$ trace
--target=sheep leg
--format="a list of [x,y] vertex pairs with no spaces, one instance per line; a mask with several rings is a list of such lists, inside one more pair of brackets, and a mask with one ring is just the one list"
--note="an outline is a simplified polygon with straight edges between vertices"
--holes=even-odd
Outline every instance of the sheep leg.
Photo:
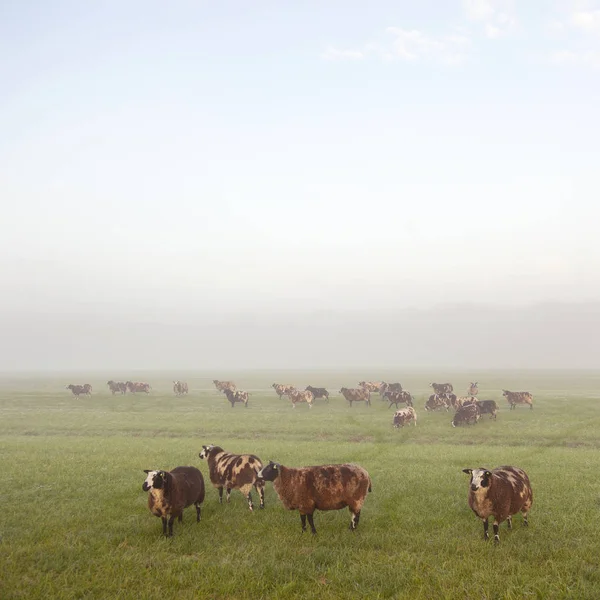
[[223,500],[223,488],[222,486],[218,488],[219,496],[219,503],[222,504]]
[[497,520],[498,519],[494,519],[493,525],[494,533],[494,541],[496,544],[499,543],[499,536],[498,532],[499,528],[499,524]]
[[197,521],[198,523],[201,519],[201,507],[199,502],[196,502],[195,505],[197,516]]
[[509,516],[507,519],[507,525],[508,529],[512,529],[512,516]]
[[317,533],[315,527],[314,528],[313,516],[312,514],[308,514],[307,516],[308,522],[311,528],[311,532],[314,536]]
[[165,517],[161,517],[162,521],[162,531],[163,535],[167,536],[167,518]]
[[254,486],[259,495],[260,503],[260,508],[264,510],[264,486],[260,486],[258,483],[255,483]]
[[356,530],[357,527],[359,522],[360,516],[360,510],[355,512],[354,513],[351,509],[351,517],[350,530],[352,531]]
[[301,519],[301,524],[303,534],[306,530],[306,515],[301,513],[300,515]]
[[173,535],[173,525],[175,518],[176,517],[172,516],[169,518],[168,525],[168,537],[172,537]]
[[181,513],[178,517],[178,520],[181,524],[183,521],[183,513]]
[[524,526],[528,526],[529,525],[528,520],[528,514],[529,513],[525,512],[523,514],[523,524]]
[[227,487],[226,490],[226,502],[229,503],[230,503],[231,488]]
[[489,540],[488,525],[489,525],[488,520],[488,518],[484,518],[486,519],[482,519],[483,523],[484,533],[484,540],[487,541]]
[[247,497],[248,504],[250,512],[251,511],[253,511],[253,503],[252,499],[251,492],[248,492]]

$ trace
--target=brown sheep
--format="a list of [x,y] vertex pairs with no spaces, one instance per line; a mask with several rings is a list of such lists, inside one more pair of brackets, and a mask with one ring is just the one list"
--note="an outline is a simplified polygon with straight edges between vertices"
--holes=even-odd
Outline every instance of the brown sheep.
[[264,509],[264,481],[258,480],[258,473],[264,464],[257,456],[250,454],[233,454],[225,451],[219,446],[210,445],[202,447],[199,457],[207,460],[211,484],[219,490],[219,502],[222,503],[223,487],[226,487],[226,502],[230,502],[231,489],[238,489],[247,498],[249,509],[253,510],[251,491],[254,486],[259,495],[260,501],[260,508]]
[[231,381],[226,381],[212,380],[215,385],[215,386],[218,391],[223,392],[228,389],[234,392],[237,388],[235,384]]
[[236,402],[244,403],[244,404],[247,409],[248,405],[249,393],[246,391],[225,389],[224,392],[233,409]]
[[412,406],[407,407],[402,409],[397,410],[394,415],[393,420],[393,428],[399,428],[404,426],[404,425],[413,421],[416,428],[417,422],[417,417],[416,412]]
[[433,389],[435,393],[435,394],[439,395],[447,393],[451,393],[453,392],[453,388],[452,384],[448,383],[439,384],[435,383],[431,383],[430,385]]
[[533,395],[529,392],[512,392],[507,390],[503,390],[503,396],[505,396],[510,405],[510,410],[516,409],[516,404],[528,404],[532,410],[533,408]]
[[409,392],[405,390],[399,392],[389,391],[389,390],[383,393],[382,399],[388,399],[390,403],[388,408],[395,404],[397,409],[399,403],[406,403],[407,406],[413,406],[413,398]]
[[485,540],[489,540],[488,527],[489,516],[493,516],[494,542],[499,543],[498,527],[505,519],[508,523],[508,528],[512,530],[512,516],[519,512],[523,513],[523,525],[528,526],[528,514],[533,502],[532,488],[528,476],[522,469],[512,466],[502,466],[490,471],[484,468],[474,469],[463,469],[463,472],[470,475],[470,485],[468,497],[469,506],[473,511],[483,522]]
[[300,468],[289,468],[271,461],[258,474],[259,479],[273,482],[274,487],[285,508],[291,510],[299,510],[301,519],[302,532],[306,531],[306,521],[307,517],[312,533],[316,534],[313,519],[313,514],[316,509],[323,511],[337,510],[348,506],[351,514],[350,530],[354,531],[358,525],[361,511],[367,492],[371,492],[371,480],[366,470],[358,465],[348,464],[340,464],[316,466]]
[[304,391],[300,391],[293,389],[288,392],[288,395],[292,403],[292,407],[295,408],[297,403],[301,403],[306,402],[310,408],[312,408],[314,397],[311,391],[306,390]]
[[150,492],[148,496],[148,506],[153,515],[162,518],[163,535],[170,537],[173,535],[173,523],[176,517],[182,522],[183,510],[192,504],[196,506],[197,522],[201,519],[201,510],[200,506],[204,499],[205,493],[204,480],[202,474],[197,468],[189,466],[179,466],[169,472],[161,470],[143,470],[148,475],[142,486],[143,491]]
[[467,394],[467,395],[472,396],[477,396],[478,392],[479,392],[478,387],[478,382],[471,382],[468,389]]
[[371,403],[370,398],[370,392],[366,389],[361,388],[359,389],[350,389],[342,387],[339,393],[343,395],[345,399],[349,402],[350,407],[352,407],[352,403],[356,401],[365,401],[368,407]]
[[284,395],[288,395],[290,391],[295,389],[296,388],[292,385],[288,384],[277,384],[276,383],[272,384],[272,386],[275,390],[280,400]]

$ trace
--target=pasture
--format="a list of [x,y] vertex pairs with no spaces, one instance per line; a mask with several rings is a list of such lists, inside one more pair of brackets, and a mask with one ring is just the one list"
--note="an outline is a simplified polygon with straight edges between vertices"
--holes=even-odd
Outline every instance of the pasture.
[[[136,378],[153,384],[151,395],[110,395],[105,382],[119,374],[3,377],[0,381],[0,449],[2,472],[0,527],[0,595],[1,599],[94,598],[323,598],[500,599],[543,598],[597,599],[600,594],[600,372],[576,372],[398,373],[340,372],[144,373]],[[353,461],[368,469],[373,482],[356,533],[349,532],[349,511],[315,512],[316,537],[301,533],[299,513],[284,510],[270,483],[267,487],[265,510],[250,512],[240,492],[232,492],[231,504],[219,506],[217,491],[210,485],[206,463],[197,457],[202,444],[215,443],[232,452],[247,452],[291,466]],[[512,532],[501,524],[499,546],[484,542],[482,525],[467,505],[468,478],[461,470],[466,467],[492,467],[512,463],[528,471],[535,496],[528,529],[516,515]],[[162,538],[160,520],[148,512],[143,469],[171,468],[191,464],[202,470],[208,488],[199,525],[192,507],[185,510],[183,524],[175,523],[173,539]],[[452,381],[457,394],[464,395],[469,381],[479,381],[479,399],[496,399],[500,408],[496,423],[485,414],[477,425],[453,429],[450,424],[453,411],[428,413],[423,409],[431,381]],[[350,408],[337,391],[368,377],[401,382],[415,397],[418,427],[391,428],[393,411],[374,394],[371,408],[360,402]],[[304,403],[293,409],[269,387],[274,382],[328,387],[331,401],[316,400],[312,410]],[[231,379],[252,393],[248,407],[230,405],[211,383],[214,377]],[[535,409],[520,406],[510,412],[500,389],[532,391]],[[68,383],[92,383],[93,397],[76,399],[64,388]],[[175,377],[189,382],[189,395],[175,398],[171,386]]]

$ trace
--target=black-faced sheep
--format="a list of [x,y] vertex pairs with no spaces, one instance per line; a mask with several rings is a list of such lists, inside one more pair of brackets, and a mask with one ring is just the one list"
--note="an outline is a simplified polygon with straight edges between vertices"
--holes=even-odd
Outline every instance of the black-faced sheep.
[[500,523],[507,520],[509,529],[512,529],[512,516],[520,512],[523,514],[523,525],[528,526],[528,514],[533,502],[533,496],[530,482],[528,476],[522,469],[512,466],[502,466],[490,471],[484,468],[474,469],[463,469],[464,472],[470,475],[470,485],[468,497],[469,506],[473,511],[483,522],[485,540],[489,540],[488,527],[488,517],[493,515],[494,542],[499,543],[498,527]]
[[150,492],[148,496],[148,506],[152,514],[162,519],[163,534],[169,537],[173,535],[173,523],[176,517],[182,522],[183,510],[192,504],[196,506],[197,522],[201,519],[201,510],[200,506],[204,499],[205,493],[204,480],[202,474],[197,468],[189,466],[179,466],[169,472],[161,470],[143,470],[148,475],[142,486],[143,491]]
[[337,510],[348,506],[351,514],[350,530],[355,530],[358,524],[362,507],[367,493],[371,491],[371,480],[366,470],[358,465],[348,464],[325,465],[300,468],[289,468],[271,461],[258,474],[259,480],[272,481],[275,489],[285,508],[291,510],[299,510],[301,519],[302,531],[306,531],[306,521],[307,517],[312,533],[316,534],[313,519],[314,510]]
[[459,407],[454,416],[452,422],[452,426],[455,427],[460,424],[475,424],[479,420],[481,415],[478,406],[474,403],[469,403]]
[[223,487],[226,487],[226,501],[230,502],[231,489],[239,489],[246,498],[250,510],[253,510],[251,491],[254,486],[259,495],[260,501],[260,509],[264,508],[264,481],[258,479],[258,473],[264,464],[257,456],[250,454],[233,454],[225,451],[219,446],[210,445],[202,447],[199,457],[207,460],[211,484],[219,490],[219,502],[222,503]]
[[310,391],[313,395],[314,399],[325,398],[329,403],[329,393],[326,388],[317,388],[309,385],[305,389],[305,391]]
[[470,382],[470,383],[469,387],[467,391],[467,395],[472,396],[477,396],[478,392],[479,392],[478,387],[478,382]]

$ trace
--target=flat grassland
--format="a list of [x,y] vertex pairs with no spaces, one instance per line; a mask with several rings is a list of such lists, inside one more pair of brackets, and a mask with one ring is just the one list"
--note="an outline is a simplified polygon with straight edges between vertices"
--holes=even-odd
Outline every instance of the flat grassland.
[[[600,598],[600,372],[380,373],[324,372],[166,373],[80,376],[3,377],[0,381],[0,450],[2,475],[0,525],[0,595],[1,599],[94,598],[387,598],[442,599]],[[202,444],[212,443],[234,452],[248,452],[292,466],[356,461],[370,472],[374,488],[366,500],[357,532],[349,532],[349,511],[315,512],[316,536],[301,533],[299,513],[284,510],[270,483],[267,488],[265,511],[250,512],[241,493],[233,491],[230,505],[219,505],[217,492],[209,483],[206,463],[197,457]],[[466,467],[492,466],[514,464],[528,471],[535,495],[528,529],[517,515],[512,532],[501,526],[499,546],[483,541],[482,525],[467,506],[468,477],[460,471]],[[161,522],[147,510],[143,469],[172,468],[179,465],[198,465],[208,486],[201,522],[197,525],[193,508],[186,509],[183,524],[175,523],[173,539],[161,537]],[[486,414],[476,426],[451,428],[452,412],[426,413],[423,409],[430,381],[451,381],[461,396],[471,379],[479,381],[480,399],[496,399],[501,409],[495,423]],[[354,387],[359,379],[377,378],[401,382],[415,397],[419,425],[393,430],[392,411],[374,395],[371,408],[357,402],[351,409],[338,393],[340,386]],[[317,399],[311,411],[305,403],[294,409],[269,387],[274,382],[328,387],[334,393],[329,403]],[[213,377],[235,380],[239,388],[251,390],[250,407],[232,406],[211,386]],[[148,381],[154,386],[150,395],[111,396],[105,384],[108,378]],[[510,412],[500,389],[532,391],[535,409],[522,406]],[[94,396],[75,400],[64,386],[86,382],[93,384]],[[182,399],[173,396],[171,379],[187,380],[191,393]]]

